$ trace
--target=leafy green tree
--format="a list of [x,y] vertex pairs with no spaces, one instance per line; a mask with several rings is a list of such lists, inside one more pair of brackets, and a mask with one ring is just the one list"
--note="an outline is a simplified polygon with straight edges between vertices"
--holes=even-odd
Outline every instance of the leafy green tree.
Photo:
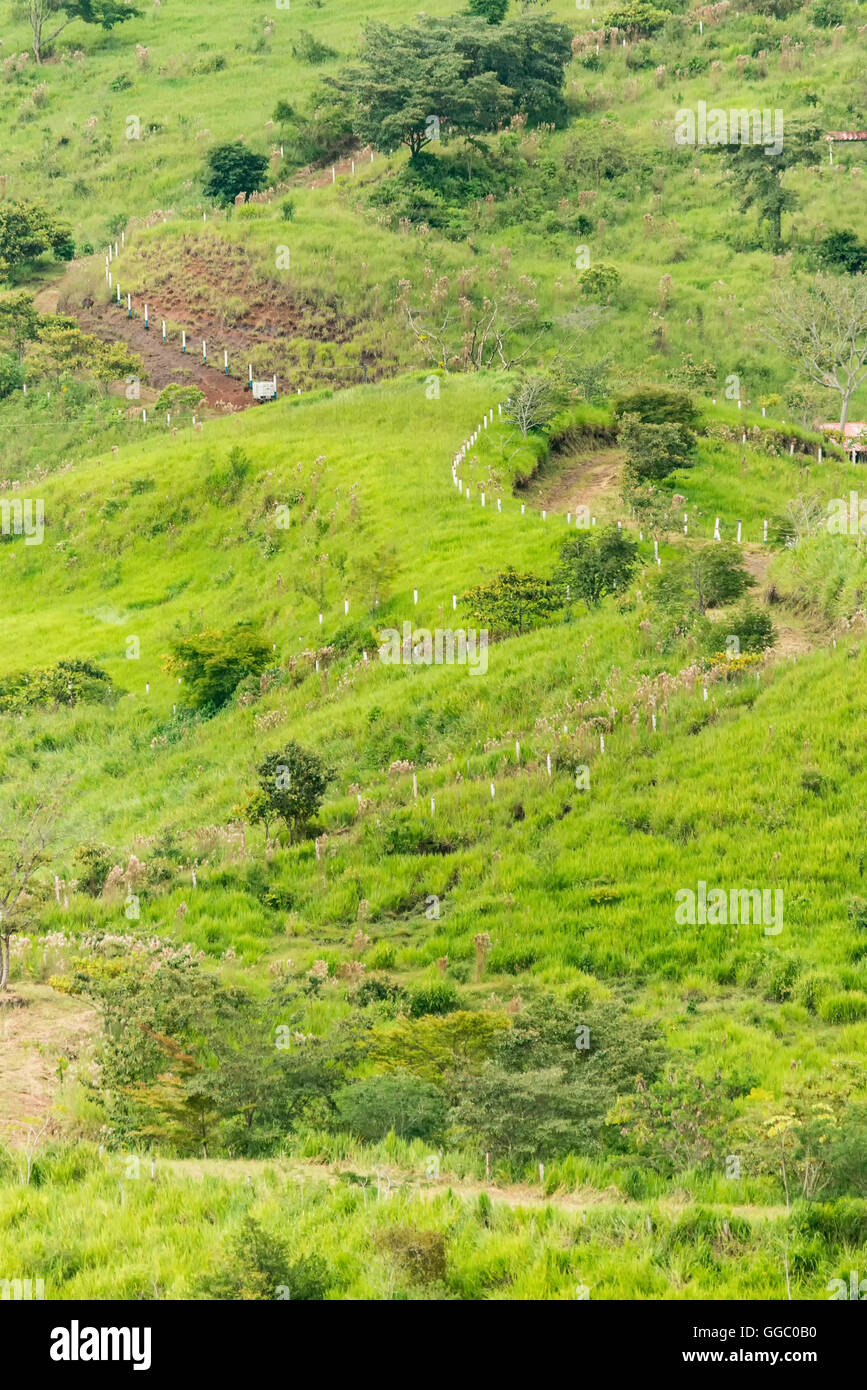
[[601,1148],[616,1142],[614,1133],[606,1130],[606,1117],[619,1095],[627,1095],[653,1081],[661,1070],[664,1052],[657,1027],[643,1020],[631,1018],[620,1006],[605,1004],[577,1007],[544,995],[516,1015],[509,1031],[499,1034],[492,1057],[474,1074],[462,1077],[450,1118],[459,1131],[475,1139],[481,1146],[518,1164]]
[[572,530],[563,538],[559,550],[559,560],[555,577],[562,587],[568,586],[571,600],[584,600],[588,608],[598,607],[604,597],[627,586],[637,565],[637,544],[631,536],[612,525],[598,530]]
[[583,293],[608,303],[620,284],[621,280],[620,272],[613,264],[601,263],[584,271],[579,279]]
[[824,269],[831,271],[843,271],[848,274],[855,275],[867,272],[867,243],[861,241],[853,231],[847,229],[830,233],[819,242],[816,253],[819,264]]
[[485,19],[488,24],[499,25],[504,21],[508,8],[509,0],[469,0],[468,13],[476,17]]
[[279,99],[275,107],[273,114],[273,120],[278,124],[282,126],[287,125],[296,118],[296,111],[292,104],[283,99]]
[[268,167],[268,156],[253,153],[241,140],[212,147],[206,156],[206,171],[203,187],[204,196],[224,205],[232,203],[239,194],[257,192],[263,188]]
[[518,635],[548,620],[561,606],[560,596],[551,581],[529,573],[520,573],[510,566],[489,583],[477,586],[462,596],[462,603],[480,627],[487,630],[495,637]]
[[487,1064],[480,1076],[467,1079],[461,1089],[460,1098],[450,1115],[451,1122],[465,1138],[475,1140],[479,1147],[495,1156],[510,1159],[518,1165],[539,1159],[548,1160],[574,1152],[586,1153],[594,1144],[603,1113],[604,1096],[590,1088],[566,1081],[560,1066],[509,1074],[493,1064]]
[[692,609],[703,615],[710,608],[737,601],[754,582],[746,569],[739,549],[734,544],[714,542],[681,554],[679,559],[671,562],[660,572],[655,581],[655,597],[660,606],[670,609]]
[[733,1111],[728,1088],[719,1073],[708,1081],[689,1071],[668,1069],[648,1087],[637,1088],[630,1096],[619,1099],[609,1116],[609,1122],[617,1125],[620,1133],[651,1167],[670,1176],[679,1171],[722,1158],[731,1142],[727,1127]]
[[261,788],[256,788],[240,803],[234,808],[233,813],[238,819],[250,825],[262,825],[265,831],[266,839],[270,840],[270,826],[276,814],[270,798]]
[[[218,1118],[218,1108],[213,1099],[203,1065],[191,1051],[172,1037],[150,1030],[150,1035],[166,1058],[166,1068],[150,1083],[139,1083],[127,1090],[130,1100],[146,1117],[136,1130],[141,1136],[157,1140],[182,1153],[201,1153],[207,1158],[208,1144]],[[144,1032],[148,1032],[148,1025],[140,1024]]]
[[406,144],[414,161],[427,143],[448,133],[471,135],[494,129],[506,118],[522,110],[533,120],[555,120],[563,111],[562,89],[565,67],[571,58],[571,34],[568,27],[540,17],[525,18],[498,25],[474,16],[426,19],[423,25],[394,28],[381,24],[368,25],[360,60],[328,82],[351,102],[355,135],[387,151]]
[[449,1083],[457,1075],[477,1071],[494,1050],[498,1037],[510,1027],[507,1015],[488,1010],[476,1011],[459,1010],[443,1016],[426,1015],[416,1019],[401,1016],[392,1024],[378,1024],[371,1029],[366,1041],[366,1056],[380,1071],[409,1072],[435,1084]]
[[31,28],[33,52],[37,63],[41,63],[48,54],[55,39],[75,20],[98,26],[107,31],[128,20],[141,15],[142,11],[123,0],[23,0]]
[[394,1072],[390,1074],[365,1078],[336,1091],[333,1098],[339,1125],[368,1142],[381,1141],[392,1131],[399,1138],[406,1140],[421,1138],[434,1141],[440,1137],[444,1128],[447,1108],[444,1095],[435,1085],[409,1073]]
[[[556,22],[545,15],[524,15],[498,26],[484,25],[479,32],[468,24],[465,37],[463,31],[456,31],[455,46],[472,57],[474,73],[493,72],[501,83],[515,94],[515,109],[526,114],[530,122],[563,122],[566,115],[562,92],[565,70],[572,58],[572,31],[568,25]],[[441,21],[453,25],[454,20]]]
[[739,195],[741,212],[755,206],[760,225],[767,222],[772,250],[778,251],[782,244],[782,214],[799,206],[798,194],[782,182],[787,171],[802,165],[818,163],[821,156],[820,129],[787,122],[782,149],[777,153],[766,153],[764,144],[735,142],[709,147],[712,152],[721,155],[725,162],[727,174]]
[[56,218],[42,202],[0,201],[0,278],[6,279],[18,269],[49,252],[69,259],[71,243],[71,228]]
[[845,10],[839,0],[815,0],[810,13],[810,17],[814,26],[821,28],[834,28],[844,23],[845,17]]
[[260,790],[268,799],[275,815],[284,821],[289,831],[291,842],[320,808],[326,789],[334,774],[327,768],[318,754],[291,741],[280,751],[269,755],[259,766],[257,771]]
[[0,340],[8,344],[16,354],[19,361],[23,358],[25,345],[36,338],[40,322],[40,315],[35,308],[32,295],[26,291],[20,291],[5,296],[0,301]]
[[250,622],[240,622],[227,631],[210,629],[190,637],[175,641],[166,662],[166,670],[180,675],[193,707],[202,710],[217,710],[227,702],[242,679],[265,669],[271,659],[271,647]]
[[470,56],[458,51],[447,26],[432,20],[419,27],[404,26],[398,29],[381,24],[371,24],[366,28],[364,47],[358,65],[346,68],[335,81],[353,104],[355,132],[360,139],[388,152],[406,144],[414,160],[425,145],[445,131],[475,132],[493,128],[514,109],[513,94],[490,72],[474,73]]
[[695,436],[688,428],[678,424],[655,424],[643,422],[636,414],[628,413],[621,417],[618,440],[626,455],[626,469],[630,481],[637,483],[665,478],[674,470],[691,466],[695,451]]
[[0,353],[0,399],[3,399],[22,387],[25,378],[22,365],[15,355],[7,353]]

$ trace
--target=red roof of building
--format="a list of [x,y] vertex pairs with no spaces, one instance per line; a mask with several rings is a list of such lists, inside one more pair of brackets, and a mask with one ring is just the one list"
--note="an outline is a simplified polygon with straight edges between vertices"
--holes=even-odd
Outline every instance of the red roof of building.
[[[867,422],[849,422],[844,426],[843,433],[844,439],[849,439],[858,440],[863,436],[867,436]],[[826,432],[840,433],[840,428],[839,423],[833,422],[826,422],[821,425],[821,429]]]

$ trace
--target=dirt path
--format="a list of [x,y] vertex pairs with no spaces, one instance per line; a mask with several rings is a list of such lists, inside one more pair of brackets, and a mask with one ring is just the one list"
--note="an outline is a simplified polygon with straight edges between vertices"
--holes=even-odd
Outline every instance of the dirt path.
[[553,456],[543,461],[531,479],[516,491],[522,499],[549,511],[575,514],[581,506],[586,506],[595,514],[596,509],[614,514],[620,509],[619,490],[624,458],[622,451],[601,446],[597,448],[589,447],[587,454],[574,454],[567,460]]
[[25,1139],[28,1122],[40,1125],[50,1111],[59,1083],[59,1065],[62,1058],[72,1063],[84,1054],[98,1026],[97,1011],[82,999],[62,994],[45,985],[21,983],[9,991],[10,997],[25,1001],[21,1006],[0,1005],[0,1141],[14,1146]]
[[203,392],[209,405],[215,408],[233,411],[246,409],[255,404],[251,393],[245,390],[243,382],[202,362],[200,344],[190,345],[188,352],[183,354],[175,343],[163,343],[158,319],[153,319],[151,329],[145,329],[143,318],[128,318],[125,309],[110,305],[76,309],[76,318],[81,328],[107,342],[115,342],[121,339],[142,358],[149,385],[159,390],[173,381],[196,386]]
[[[384,1165],[360,1170],[354,1162],[317,1163],[307,1160],[234,1160],[184,1159],[158,1161],[157,1167],[198,1181],[206,1177],[221,1177],[228,1181],[255,1180],[268,1168],[293,1181],[327,1182],[331,1186],[340,1185],[351,1175],[366,1181],[366,1187],[375,1197],[378,1183],[381,1196],[386,1197],[400,1191],[411,1190],[414,1196],[430,1199],[450,1191],[465,1200],[476,1200],[483,1192],[494,1202],[514,1208],[539,1208],[552,1207],[573,1212],[591,1211],[612,1207],[630,1207],[640,1211],[646,1204],[631,1201],[614,1188],[603,1190],[586,1189],[576,1192],[546,1194],[528,1185],[514,1184],[499,1186],[494,1184],[443,1176],[437,1179],[424,1178],[418,1173]],[[732,1206],[716,1203],[701,1203],[702,1207],[727,1215],[735,1215],[757,1220],[769,1220],[785,1215],[785,1206]],[[663,1198],[653,1203],[674,1217],[696,1204]]]
[[157,393],[172,382],[199,387],[209,406],[229,412],[246,409],[255,404],[251,392],[244,390],[244,381],[221,371],[218,366],[204,366],[201,356],[201,344],[190,337],[188,353],[182,353],[177,343],[162,341],[159,309],[153,306],[150,329],[146,329],[141,314],[128,318],[126,309],[113,302],[83,307],[75,303],[74,288],[82,263],[72,261],[58,280],[40,290],[34,297],[34,304],[39,313],[55,314],[61,301],[69,301],[71,306],[63,311],[73,314],[81,329],[108,343],[122,341],[141,356],[150,387]]
[[777,633],[777,640],[773,652],[779,659],[806,654],[828,638],[825,634],[810,631],[805,623],[800,626],[783,604],[767,604],[767,573],[774,554],[756,546],[746,545],[743,549],[744,566],[756,582],[751,594],[764,605],[769,607]]
[[[520,495],[551,511],[576,513],[581,505],[613,518],[621,510],[619,492],[624,456],[622,452],[611,448],[589,448],[586,454],[575,455],[560,465],[555,457],[544,464]],[[756,582],[752,594],[756,601],[769,608],[777,633],[774,655],[779,659],[805,654],[829,640],[826,632],[812,628],[808,622],[779,602],[769,602],[767,575],[774,553],[758,545],[747,543],[742,548],[744,565]]]
[[618,495],[624,459],[623,452],[608,448],[589,452],[560,466],[556,458],[543,465],[522,494],[547,510],[575,513],[581,505],[591,507],[603,500],[616,506],[620,500]]

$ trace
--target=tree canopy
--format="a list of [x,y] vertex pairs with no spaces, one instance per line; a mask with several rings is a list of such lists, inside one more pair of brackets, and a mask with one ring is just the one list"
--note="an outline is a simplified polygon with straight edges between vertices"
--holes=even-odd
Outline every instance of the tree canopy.
[[0,203],[0,278],[6,279],[19,268],[49,252],[65,259],[71,258],[74,248],[69,225],[55,217],[43,202],[5,201]]
[[369,24],[359,61],[328,81],[351,101],[355,135],[387,152],[405,144],[414,159],[426,144],[451,133],[473,134],[496,129],[502,120],[521,111],[534,120],[555,119],[561,112],[564,67],[572,55],[569,28],[538,17],[499,24],[477,16],[460,16],[442,20],[426,20],[423,25],[394,28],[384,24]]
[[41,63],[53,42],[72,22],[76,20],[110,30],[118,24],[141,15],[142,11],[124,0],[26,0],[27,16],[31,27],[33,52],[37,63]]
[[222,204],[231,204],[240,193],[248,194],[261,190],[268,167],[268,158],[249,150],[242,140],[211,147],[207,155],[206,171],[203,187],[204,195]]

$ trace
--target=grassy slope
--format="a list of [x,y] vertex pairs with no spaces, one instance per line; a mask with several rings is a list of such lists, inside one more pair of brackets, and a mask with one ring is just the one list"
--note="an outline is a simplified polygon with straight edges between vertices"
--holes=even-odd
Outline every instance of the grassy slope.
[[[439,401],[427,402],[420,379],[316,402],[289,402],[188,435],[168,452],[159,442],[52,481],[46,486],[47,544],[4,548],[5,577],[12,604],[4,667],[19,670],[22,652],[87,657],[104,664],[126,695],[96,722],[83,710],[31,717],[26,731],[10,719],[3,763],[8,786],[72,775],[76,787],[71,842],[94,836],[121,848],[170,824],[188,837],[197,827],[226,822],[259,757],[289,732],[323,751],[341,771],[323,816],[334,840],[323,894],[310,845],[284,853],[278,872],[301,896],[293,955],[302,966],[321,938],[347,947],[357,902],[368,899],[375,937],[392,935],[391,914],[411,918],[397,933],[398,965],[415,973],[442,955],[468,960],[479,913],[501,952],[535,952],[538,977],[567,984],[578,970],[646,985],[645,1005],[678,1010],[669,980],[686,990],[696,977],[713,997],[689,1030],[712,1038],[714,1022],[730,1011],[744,1020],[743,1048],[755,1050],[769,1011],[738,992],[738,979],[754,986],[757,961],[797,953],[809,967],[844,972],[851,937],[845,923],[846,897],[858,888],[859,763],[851,751],[864,710],[859,666],[842,646],[738,683],[676,691],[668,703],[668,729],[654,740],[645,703],[634,735],[628,718],[637,678],[660,669],[658,655],[640,641],[641,601],[493,647],[486,677],[453,668],[410,670],[358,663],[340,679],[309,670],[302,683],[198,727],[179,727],[171,708],[182,694],[160,661],[173,632],[249,616],[263,623],[282,662],[317,643],[321,602],[324,643],[342,620],[344,595],[354,616],[362,605],[375,556],[385,563],[378,624],[449,624],[452,594],[492,572],[505,555],[520,566],[546,567],[566,519],[521,512],[509,498],[501,515],[460,498],[448,481],[454,419],[475,420],[500,383],[452,380]],[[785,888],[786,934],[769,944],[755,928],[735,943],[725,931],[685,932],[673,923],[673,892],[700,879]],[[231,944],[248,959],[282,950],[279,928],[250,897],[213,893],[193,897],[182,934],[218,954]],[[436,833],[467,842],[455,858],[406,856],[382,865],[382,816],[429,818],[427,797],[436,795]],[[232,508],[207,502],[206,468],[240,439],[259,475]],[[821,1063],[819,1048],[852,1042],[817,1028],[795,1007],[787,1042],[763,1046],[762,1070],[777,1076],[791,1047]],[[289,484],[308,487],[314,455],[320,476],[284,534],[265,520],[263,503]],[[595,734],[576,732],[582,698],[601,717],[612,703],[623,711],[601,758]],[[695,496],[739,470],[738,450],[728,448],[690,480]],[[399,757],[419,766],[420,804],[413,806],[410,778],[388,779],[384,770]],[[447,911],[435,931],[421,911],[427,893],[446,893]],[[590,797],[574,793],[570,768],[587,761],[593,770]],[[828,779],[819,799],[801,785],[798,770],[818,767]],[[178,893],[148,908],[148,919],[170,928]],[[305,592],[316,553],[328,553],[320,589]],[[108,474],[117,513],[105,520],[97,503]],[[129,480],[153,477],[155,491],[129,497]],[[786,497],[789,462],[776,462],[778,496]],[[125,660],[125,639],[139,637],[141,660]],[[335,512],[324,536],[315,535],[314,506],[321,518]],[[264,559],[262,541],[281,534],[280,551]],[[510,807],[526,798],[528,818],[515,824]],[[845,976],[849,988],[867,985],[859,966]],[[332,569],[341,552],[350,557],[343,582]],[[263,733],[260,718],[278,710],[279,726]],[[83,922],[96,910],[77,901],[72,915]],[[374,803],[359,814],[352,784]],[[543,762],[550,750],[558,772],[549,783]],[[514,738],[522,739],[522,768],[515,767]],[[354,518],[347,503],[352,484],[358,488]],[[743,505],[748,535],[758,521]],[[593,905],[600,883],[610,901]]]
[[[452,597],[508,560],[519,567],[546,568],[563,518],[521,517],[505,486],[503,515],[482,510],[450,489],[449,462],[455,447],[508,383],[448,378],[438,401],[428,401],[422,374],[370,390],[291,401],[171,439],[153,429],[113,457],[98,435],[76,466],[39,485],[46,500],[46,544],[1,547],[5,637],[0,672],[89,656],[128,694],[112,709],[4,719],[1,756],[5,795],[70,776],[66,873],[80,839],[106,839],[120,855],[173,826],[200,869],[197,894],[184,881],[144,903],[144,924],[202,947],[215,962],[231,947],[239,964],[223,964],[226,977],[261,981],[266,964],[290,953],[296,970],[327,952],[346,957],[362,899],[370,903],[365,927],[405,982],[433,975],[433,962],[445,953],[464,980],[482,926],[495,944],[485,982],[467,992],[480,1002],[538,984],[615,994],[664,1021],[671,1043],[705,1067],[748,1072],[778,1097],[798,1060],[808,1078],[864,1049],[867,1024],[836,1025],[769,995],[775,968],[795,956],[829,993],[867,994],[847,898],[861,890],[863,649],[854,638],[753,679],[678,692],[669,701],[667,723],[655,740],[645,704],[633,739],[627,719],[607,735],[604,759],[595,737],[575,734],[580,700],[601,716],[634,700],[634,680],[679,660],[663,660],[639,631],[643,601],[601,612],[491,649],[489,675],[435,669],[409,672],[372,665],[313,674],[198,728],[173,718],[178,686],[161,669],[168,641],[177,630],[251,616],[264,624],[282,662],[337,630],[346,596],[356,617],[372,599],[371,579],[379,574],[380,618],[448,623]],[[221,9],[207,42],[230,57],[228,72],[192,77],[158,77],[171,56],[200,49],[200,20],[174,2],[108,38],[88,34],[83,68],[50,66],[48,108],[11,132],[19,159],[8,190],[22,196],[45,192],[43,126],[74,143],[55,155],[59,204],[84,235],[105,236],[107,218],[167,205],[193,209],[199,199],[190,178],[190,132],[251,136],[249,117],[238,120],[237,87],[254,75],[263,124],[291,79],[293,96],[310,89],[310,71],[292,64],[283,13],[269,55],[236,54],[238,9]],[[659,1255],[679,1247],[627,1215],[554,1276],[545,1250],[558,1238],[575,1237],[574,1218],[558,1215],[528,1230],[529,1219],[508,1214],[492,1232],[447,1203],[427,1219],[453,1228],[460,1297],[572,1297],[573,1274],[597,1287],[596,1296],[701,1296],[718,1290],[699,1258]],[[340,768],[322,817],[329,839],[324,874],[307,844],[281,853],[271,862],[274,881],[292,890],[296,908],[286,915],[267,911],[245,885],[246,865],[230,862],[231,888],[214,880],[222,853],[195,836],[197,828],[225,824],[256,763],[289,734],[325,752]],[[684,171],[666,185],[661,214],[670,201],[692,245],[675,269],[672,356],[719,352],[723,370],[744,370],[733,328],[767,271],[767,256],[735,251],[720,241],[722,196]],[[299,191],[292,271],[312,294],[334,280],[348,298],[356,277],[352,250],[362,232],[371,284],[418,272],[428,247],[386,232],[354,209],[350,190]],[[807,481],[796,464],[727,445],[704,445],[700,467],[674,484],[687,493],[696,533],[742,517],[748,538]],[[35,1217],[24,1252],[66,1295],[120,1295],[94,1272],[117,1242],[129,1246],[132,1213],[112,1215],[119,1199],[115,1182],[81,1172],[76,1200],[106,1216],[100,1237],[74,1237],[82,1274],[58,1267],[51,1252],[74,1242],[40,1193],[6,1191],[6,1225],[25,1209]],[[599,258],[620,264],[629,289],[620,313],[596,337],[600,349],[621,346],[618,366],[637,368],[647,357],[644,317],[668,268],[670,245],[636,233],[650,204],[646,189],[632,207],[593,207],[613,223],[598,243]],[[782,886],[787,924],[781,937],[674,926],[674,892],[697,881]],[[130,1297],[156,1280],[157,1290],[176,1296],[193,1276],[188,1256],[154,1242],[168,1210],[183,1210],[211,1251],[187,1185],[126,1196],[146,1234],[122,1276]],[[302,1218],[290,1197],[269,1192],[262,1211],[291,1221],[301,1241],[326,1249],[332,1222],[352,1216],[353,1254],[343,1256],[348,1297],[387,1295],[386,1270],[364,1275],[372,1222],[353,1193],[319,1198]],[[571,239],[504,231],[551,307],[560,275],[571,286]],[[437,797],[433,830],[461,847],[449,857],[384,854],[387,830],[407,819],[429,821],[428,796]],[[761,1235],[742,1276],[732,1274],[729,1296],[781,1295],[778,1250]],[[239,443],[253,462],[252,479],[233,505],[211,501],[207,479],[213,464]],[[643,72],[634,115],[647,132],[649,123],[706,94],[700,82],[659,91]],[[166,134],[134,147],[122,139],[123,118],[144,95],[172,103]],[[832,217],[848,151],[834,173],[800,177],[812,226]],[[119,909],[73,898],[70,913],[48,912],[43,928],[84,929],[90,922],[112,927]],[[855,55],[818,35],[810,69],[842,86]],[[290,11],[346,53],[359,27],[324,10]],[[239,237],[266,275],[274,227],[236,221],[219,235]],[[811,468],[810,486],[843,497],[858,476],[842,464]],[[112,157],[83,156],[81,126],[91,112],[112,132]],[[133,42],[148,42],[152,72],[120,95],[106,83],[120,71],[134,72]],[[349,1008],[340,990],[312,1003],[304,1026],[320,1032]],[[274,502],[300,487],[305,495],[286,534],[267,517]],[[495,434],[472,477],[509,480]],[[193,221],[133,243],[128,272],[138,278],[137,246],[168,249]],[[616,93],[627,77],[620,54],[603,73],[573,77]],[[235,1184],[220,1190],[221,1225],[250,1202]],[[388,778],[390,761],[412,758],[419,770],[419,804],[408,777]],[[837,1255],[802,1284],[802,1296],[820,1296]],[[774,83],[756,83],[730,102],[774,101]],[[717,1199],[758,1200],[748,1181],[727,1184]],[[578,794],[571,775],[576,762],[591,765],[591,793]],[[623,1274],[622,1243],[629,1220],[639,1258]],[[468,253],[438,243],[437,264],[456,269]],[[431,892],[443,897],[443,918],[434,924],[423,915]],[[141,660],[124,660],[125,637],[141,638]],[[717,278],[727,287],[714,308],[705,295]],[[818,795],[800,775],[821,769]],[[256,726],[263,713],[278,711],[275,727]],[[94,72],[107,86],[94,106]],[[692,313],[705,305],[701,340]],[[175,912],[183,899],[190,908],[182,925]]]
[[[533,161],[551,158],[605,121],[641,162],[642,176],[613,183],[557,179],[574,208],[581,190],[596,195],[584,207],[595,228],[581,237],[534,226],[502,226],[504,207],[478,205],[473,249],[425,245],[444,270],[475,264],[483,275],[490,263],[489,241],[513,249],[518,270],[537,279],[543,309],[561,320],[575,304],[575,241],[587,242],[592,261],[617,264],[625,282],[608,323],[593,331],[593,351],[612,353],[619,370],[663,372],[685,352],[717,362],[721,378],[737,372],[749,400],[792,379],[791,370],[753,334],[763,289],[790,268],[788,256],[770,263],[754,237],[753,214],[736,211],[713,152],[686,150],[670,163],[675,111],[697,103],[782,109],[786,123],[813,120],[825,129],[864,127],[858,84],[865,42],[853,7],[844,35],[808,27],[803,13],[782,22],[732,13],[700,35],[687,23],[682,44],[673,48],[658,37],[649,46],[666,71],[629,69],[625,50],[603,51],[598,72],[574,60],[566,83],[572,119],[569,131],[533,137],[526,149]],[[30,68],[9,83],[10,99],[0,114],[0,136],[13,152],[6,164],[7,196],[44,196],[48,176],[53,203],[97,249],[95,283],[101,284],[103,246],[118,226],[161,207],[195,220],[168,233],[169,265],[172,238],[200,226],[200,160],[210,142],[241,136],[265,151],[280,143],[278,133],[265,127],[279,96],[304,107],[321,75],[337,70],[339,59],[313,69],[291,55],[297,31],[304,27],[346,56],[354,50],[363,21],[328,6],[277,12],[274,37],[255,52],[264,20],[236,3],[223,6],[204,40],[196,15],[175,2],[106,36],[79,26],[66,32],[70,49],[86,41],[86,59]],[[291,282],[318,294],[337,291],[342,305],[381,318],[401,275],[417,280],[420,250],[373,220],[335,215],[335,200],[355,201],[351,188],[300,192],[298,225],[250,225],[242,234],[266,282],[275,280],[274,244],[289,239],[293,254]],[[805,253],[830,228],[851,225],[861,173],[858,147],[838,146],[834,162],[788,176],[802,206],[784,222],[794,237],[794,265],[805,265]],[[126,116],[137,113],[161,129],[142,141],[125,139]],[[549,10],[581,31],[594,19],[559,0]],[[126,257],[117,270],[126,286],[147,285],[140,262]],[[227,59],[225,70],[191,75],[196,60],[218,53]],[[366,5],[364,18],[404,19],[399,6]],[[5,52],[25,47],[26,31],[7,26]],[[38,81],[46,83],[46,102],[27,115],[30,94]],[[150,67],[139,72],[133,50],[137,41],[150,47]],[[131,89],[113,93],[108,84],[124,73],[135,82]],[[689,77],[686,67],[692,59],[721,66]],[[663,347],[651,340],[655,312],[663,319]],[[253,109],[238,110],[238,92],[253,90]],[[663,303],[659,283],[665,274],[674,282]],[[430,13],[449,13],[455,6],[436,5]],[[788,36],[795,46],[789,54],[779,47]],[[739,55],[766,54],[744,65]]]

